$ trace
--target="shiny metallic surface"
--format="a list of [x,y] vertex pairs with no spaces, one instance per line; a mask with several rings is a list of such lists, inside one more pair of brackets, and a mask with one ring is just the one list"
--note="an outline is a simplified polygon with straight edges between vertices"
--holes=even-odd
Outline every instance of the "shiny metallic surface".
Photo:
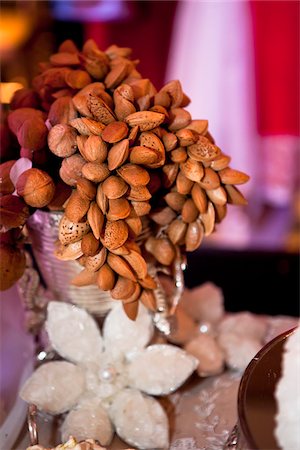
[[100,291],[96,286],[91,286],[77,287],[70,284],[71,279],[83,269],[81,265],[75,261],[62,261],[57,259],[54,254],[55,244],[58,238],[58,227],[63,213],[59,212],[49,212],[37,210],[30,218],[27,223],[30,240],[32,244],[32,249],[33,255],[41,276],[46,286],[53,294],[56,299],[64,301],[68,301],[77,305],[83,307],[96,316],[105,316],[115,303],[107,292]]
[[37,413],[37,408],[34,404],[29,404],[28,409],[27,418],[28,428],[30,440],[31,445],[37,445],[38,443],[38,435],[37,426],[35,418]]

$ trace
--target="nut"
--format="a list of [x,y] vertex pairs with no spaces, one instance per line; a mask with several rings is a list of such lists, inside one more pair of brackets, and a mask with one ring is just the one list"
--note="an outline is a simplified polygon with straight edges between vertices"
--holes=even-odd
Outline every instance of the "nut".
[[63,157],[68,157],[72,155],[76,152],[77,148],[76,135],[76,131],[72,128],[66,124],[57,124],[49,130],[48,139],[48,144],[49,148],[56,156]]
[[42,208],[46,206],[52,199],[54,195],[55,191],[55,185],[51,177],[45,172],[39,169],[32,168],[23,172],[18,178],[16,186],[16,189],[19,196],[23,197],[25,202],[30,206],[38,208]]

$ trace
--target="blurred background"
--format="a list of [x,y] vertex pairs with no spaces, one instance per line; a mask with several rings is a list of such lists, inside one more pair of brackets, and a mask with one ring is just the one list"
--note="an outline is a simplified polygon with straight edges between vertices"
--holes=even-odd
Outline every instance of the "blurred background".
[[[241,189],[248,200],[247,207],[230,207],[227,218],[205,242],[195,255],[188,256],[190,270],[186,274],[188,286],[210,279],[222,286],[231,300],[230,309],[248,309],[262,281],[269,312],[281,312],[279,304],[273,301],[274,297],[281,299],[292,295],[291,309],[286,312],[298,313],[299,304],[300,191],[299,124],[299,2],[291,1],[120,1],[116,0],[22,1],[2,1],[0,23],[1,89],[1,103],[7,103],[16,88],[28,85],[38,70],[38,62],[47,60],[63,40],[72,39],[80,48],[86,39],[93,38],[102,50],[113,44],[132,47],[134,58],[141,59],[138,69],[144,77],[150,78],[158,90],[170,79],[179,79],[186,94],[193,100],[187,108],[195,119],[208,119],[210,131],[219,147],[232,158],[231,167],[248,173],[252,179]],[[241,290],[227,286],[234,275],[240,286],[246,285],[242,308],[240,304]],[[2,160],[11,159],[6,152],[5,137],[2,132],[1,140]],[[200,261],[195,277],[195,260]]]

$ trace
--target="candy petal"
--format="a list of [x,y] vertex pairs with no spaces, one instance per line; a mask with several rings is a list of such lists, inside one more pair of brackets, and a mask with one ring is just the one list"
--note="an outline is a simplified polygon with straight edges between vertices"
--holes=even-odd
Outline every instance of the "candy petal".
[[109,416],[105,410],[96,399],[91,399],[79,405],[67,415],[62,425],[62,440],[65,441],[71,436],[75,437],[78,440],[93,439],[98,440],[102,446],[109,445],[113,437],[114,431]]
[[106,351],[109,351],[113,357],[117,357],[121,355],[139,350],[144,348],[150,340],[153,334],[154,329],[151,315],[145,307],[141,303],[139,306],[139,310],[138,315],[135,321],[129,320],[124,311],[121,303],[116,305],[116,307],[111,310],[105,321],[103,333]]
[[32,168],[32,162],[29,158],[21,157],[16,162],[11,168],[10,173],[10,178],[15,187],[17,182],[19,176],[24,172],[29,169]]
[[178,347],[170,345],[158,345],[150,346],[136,355],[129,365],[128,370],[129,384],[130,386],[141,390],[151,395],[164,395],[169,394],[174,391],[183,384],[196,368],[198,364],[198,360]]
[[136,448],[143,449],[160,449],[169,448],[169,443],[168,420],[165,412],[159,403],[154,399],[145,395],[138,391],[133,389],[126,389],[117,394],[110,409],[110,415],[116,429],[117,434],[126,442]]
[[98,326],[93,318],[85,310],[67,303],[53,301],[48,304],[48,313],[46,323],[46,327],[51,343],[56,351],[63,357],[73,362],[81,363],[88,362],[99,361],[103,348],[103,341]]
[[51,414],[60,414],[69,410],[75,405],[85,388],[85,381],[84,374],[81,368],[71,363],[63,361],[57,361],[44,364],[37,369],[24,384],[20,392],[20,397],[27,402],[35,404],[40,409]]

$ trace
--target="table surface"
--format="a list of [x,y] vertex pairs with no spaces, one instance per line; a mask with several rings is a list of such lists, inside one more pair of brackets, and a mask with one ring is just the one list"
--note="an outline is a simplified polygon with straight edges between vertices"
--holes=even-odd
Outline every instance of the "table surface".
[[[170,425],[170,435],[171,441],[170,450],[186,450],[190,449],[207,450],[222,450],[231,431],[237,420],[237,396],[242,373],[231,370],[226,370],[220,375],[201,379],[195,372],[190,378],[180,389],[170,396],[161,399],[162,403],[168,414]],[[46,446],[59,442],[54,440],[59,426],[59,419],[55,419],[49,417],[38,419],[39,433],[39,441]],[[298,319],[286,316],[269,317],[269,325],[268,340],[297,325]],[[12,450],[25,450],[29,444],[29,438],[25,424]],[[109,448],[113,450],[129,448],[116,437]]]

